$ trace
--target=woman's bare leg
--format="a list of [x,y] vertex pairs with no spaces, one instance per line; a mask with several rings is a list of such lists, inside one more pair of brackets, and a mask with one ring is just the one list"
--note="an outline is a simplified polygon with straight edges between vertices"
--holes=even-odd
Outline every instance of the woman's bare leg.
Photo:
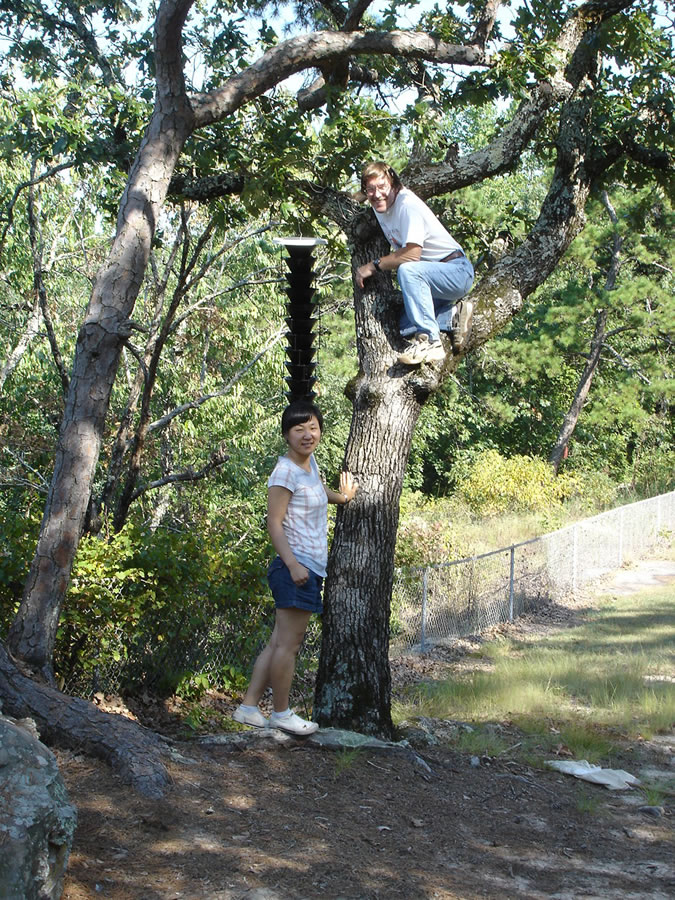
[[249,686],[243,700],[244,705],[257,706],[266,688],[270,685],[273,691],[274,709],[278,712],[284,712],[289,706],[289,693],[295,669],[296,658],[304,637],[311,613],[297,608],[277,609],[274,629],[268,644],[256,660]]

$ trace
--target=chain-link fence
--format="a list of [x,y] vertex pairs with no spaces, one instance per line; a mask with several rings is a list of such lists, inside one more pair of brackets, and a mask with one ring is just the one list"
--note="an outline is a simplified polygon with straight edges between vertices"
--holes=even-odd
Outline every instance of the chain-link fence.
[[[141,690],[166,696],[177,691],[185,696],[198,689],[197,679],[206,680],[210,687],[219,688],[240,684],[249,673],[255,659],[270,637],[274,621],[274,606],[269,598],[263,601],[249,602],[243,615],[241,609],[213,616],[206,626],[202,621],[193,627],[190,640],[165,640],[151,632],[137,632],[130,638],[128,631],[121,624],[107,623],[99,634],[88,634],[88,646],[79,650],[76,663],[72,666],[62,664],[61,668],[69,671],[61,686],[65,693],[90,699],[99,692],[103,694],[137,693]],[[296,694],[302,693],[305,671],[314,667],[320,651],[321,623],[316,617],[311,617],[297,665]]]
[[545,598],[557,599],[620,567],[629,559],[637,559],[656,543],[660,535],[675,528],[675,491],[603,513],[547,535],[492,552],[439,565],[396,570],[392,598],[392,631],[390,653],[392,657],[426,650],[433,644],[481,632],[496,624],[510,621]]
[[[434,644],[481,632],[492,626],[512,619],[545,600],[556,599],[640,556],[657,541],[660,533],[675,529],[675,491],[598,515],[547,535],[492,552],[439,565],[397,569],[393,582],[390,656],[424,651]],[[96,692],[117,693],[124,689],[169,692],[178,685],[186,685],[197,676],[205,675],[211,686],[220,687],[243,677],[269,637],[273,620],[273,607],[270,598],[247,604],[244,620],[240,608],[201,622],[193,628],[181,629],[190,636],[179,643],[158,641],[152,634],[136,634],[131,642],[122,626],[106,622],[100,635],[87,634],[87,646],[77,657],[85,663],[70,667],[63,689],[69,693],[91,698]],[[313,667],[320,649],[321,623],[313,617],[299,660],[300,673]]]

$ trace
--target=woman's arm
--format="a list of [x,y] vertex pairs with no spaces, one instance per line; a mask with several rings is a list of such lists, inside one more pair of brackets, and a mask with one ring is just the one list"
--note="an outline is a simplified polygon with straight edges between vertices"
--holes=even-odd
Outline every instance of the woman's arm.
[[273,485],[268,488],[267,528],[274,548],[279,556],[288,568],[294,583],[299,586],[305,584],[309,577],[309,570],[296,559],[286,537],[283,527],[283,523],[292,494],[290,490],[281,486]]
[[324,484],[325,491],[329,502],[339,505],[344,505],[353,499],[358,489],[358,483],[349,472],[344,471],[340,474],[339,485],[339,492],[335,492]]

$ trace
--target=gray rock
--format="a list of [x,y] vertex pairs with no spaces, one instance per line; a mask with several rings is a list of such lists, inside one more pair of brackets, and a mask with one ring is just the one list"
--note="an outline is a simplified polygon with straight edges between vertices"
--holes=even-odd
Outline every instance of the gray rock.
[[661,818],[664,814],[664,807],[660,806],[650,805],[644,805],[639,807],[639,811],[646,815],[650,816],[654,818]]
[[61,896],[64,876],[76,825],[76,809],[71,805],[54,756],[33,734],[26,724],[0,715],[0,900],[56,900]]

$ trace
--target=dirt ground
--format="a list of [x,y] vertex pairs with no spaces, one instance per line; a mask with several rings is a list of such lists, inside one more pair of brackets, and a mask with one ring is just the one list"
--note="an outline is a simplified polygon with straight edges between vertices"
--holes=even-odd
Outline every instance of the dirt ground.
[[[672,791],[663,806],[649,806],[642,790],[614,791],[548,770],[532,769],[517,760],[518,732],[508,723],[493,724],[513,750],[491,758],[458,753],[449,743],[462,723],[423,720],[409,733],[412,747],[348,749],[326,746],[313,738],[299,740],[251,731],[233,740],[231,736],[187,742],[173,741],[169,766],[173,785],[162,800],[148,800],[130,791],[104,764],[69,752],[58,753],[60,767],[80,816],[63,893],[64,900],[99,897],[129,900],[296,900],[323,897],[333,900],[376,898],[560,898],[610,898],[658,900],[675,897],[675,850]],[[395,690],[417,679],[442,676],[471,664],[468,640],[448,649],[398,661],[393,668]],[[627,745],[619,766],[636,776],[655,771],[675,777],[675,734]],[[519,637],[575,626],[590,602],[581,598],[564,606],[550,606],[510,627]],[[675,564],[659,562],[654,569],[641,564],[615,588],[617,593],[654,584],[675,583]]]

